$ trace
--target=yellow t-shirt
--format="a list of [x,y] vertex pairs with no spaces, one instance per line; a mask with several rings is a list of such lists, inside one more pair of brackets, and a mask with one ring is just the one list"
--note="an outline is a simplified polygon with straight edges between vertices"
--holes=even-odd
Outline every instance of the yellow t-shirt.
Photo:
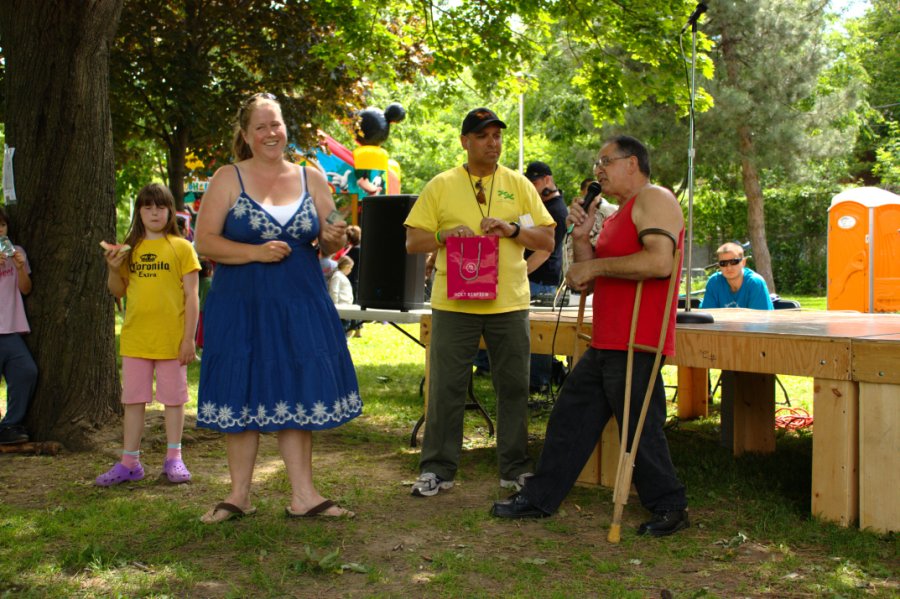
[[[482,218],[489,216],[512,222],[520,222],[521,217],[528,215],[535,226],[555,225],[555,221],[544,206],[533,184],[520,174],[500,165],[493,176],[482,178],[482,186],[489,203],[482,205],[477,203],[473,182],[478,178],[470,179],[464,167],[460,166],[437,175],[425,187],[410,212],[404,225],[431,232],[464,225],[479,233]],[[492,314],[527,309],[531,302],[523,247],[515,239],[499,238],[499,253],[497,298],[493,300],[451,300],[447,298],[446,271],[446,250],[443,246],[438,251],[431,300],[432,307],[442,310],[480,314]]]
[[128,278],[125,316],[120,339],[120,352],[123,356],[162,360],[177,358],[184,331],[185,303],[182,276],[200,270],[198,258],[191,243],[181,237],[169,236],[161,239],[143,240],[132,250],[131,265],[127,259],[122,268],[122,275]]

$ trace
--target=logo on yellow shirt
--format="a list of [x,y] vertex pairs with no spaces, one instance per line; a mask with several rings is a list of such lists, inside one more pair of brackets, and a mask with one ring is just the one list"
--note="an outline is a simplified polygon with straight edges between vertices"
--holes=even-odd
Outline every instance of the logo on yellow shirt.
[[513,193],[503,190],[499,190],[497,195],[500,200],[507,201],[511,201],[509,202],[515,201],[515,197]]
[[132,273],[136,273],[140,277],[157,277],[157,271],[170,271],[170,265],[168,262],[158,261],[158,256],[154,253],[146,253],[139,256],[139,262],[131,264],[130,268]]

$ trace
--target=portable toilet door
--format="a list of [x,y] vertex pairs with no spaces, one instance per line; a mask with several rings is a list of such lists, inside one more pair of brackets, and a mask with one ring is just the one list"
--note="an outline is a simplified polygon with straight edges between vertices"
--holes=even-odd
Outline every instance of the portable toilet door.
[[900,312],[900,196],[879,188],[864,187],[844,191],[834,197],[829,208],[827,286],[827,302],[829,310],[855,310],[863,312]]

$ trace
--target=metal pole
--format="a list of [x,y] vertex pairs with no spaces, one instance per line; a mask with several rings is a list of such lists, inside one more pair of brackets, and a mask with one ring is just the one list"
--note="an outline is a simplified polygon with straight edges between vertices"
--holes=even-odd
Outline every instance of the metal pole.
[[693,212],[694,168],[694,111],[696,91],[696,59],[697,21],[699,17],[708,7],[701,1],[689,20],[692,32],[692,47],[690,83],[689,143],[688,154],[688,209],[686,247],[687,276],[686,280],[685,309],[676,315],[676,322],[683,323],[707,324],[714,322],[712,315],[702,312],[692,312],[691,300],[692,282]]
[[692,307],[691,303],[692,287],[692,256],[693,234],[693,207],[694,185],[694,115],[696,88],[696,50],[697,26],[696,20],[692,26],[692,49],[691,72],[690,107],[689,130],[688,167],[688,223],[686,257],[687,267],[685,311],[690,312]]
[[519,163],[518,167],[519,172],[524,172],[524,93],[519,93],[519,148],[518,157]]

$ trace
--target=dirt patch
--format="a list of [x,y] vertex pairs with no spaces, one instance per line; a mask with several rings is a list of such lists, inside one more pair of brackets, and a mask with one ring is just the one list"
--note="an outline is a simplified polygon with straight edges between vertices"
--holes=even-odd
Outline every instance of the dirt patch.
[[[828,567],[828,551],[807,552],[794,580],[773,566],[785,558],[783,550],[763,540],[734,537],[736,531],[706,528],[707,515],[701,508],[692,510],[693,528],[670,539],[641,539],[632,531],[647,514],[632,500],[625,513],[622,544],[612,545],[605,540],[612,512],[609,490],[576,488],[555,517],[537,521],[512,522],[493,519],[487,513],[492,501],[508,494],[498,486],[491,438],[470,439],[455,488],[431,498],[411,498],[408,485],[416,476],[417,451],[408,449],[408,431],[388,440],[381,430],[371,431],[362,423],[315,435],[314,472],[321,490],[358,514],[352,521],[287,521],[282,514],[289,497],[274,435],[262,435],[252,497],[261,510],[257,515],[215,530],[199,527],[199,535],[170,550],[174,562],[189,565],[195,573],[185,579],[174,577],[160,594],[197,597],[253,596],[327,597],[485,596],[601,596],[659,597],[672,596],[759,597],[814,596],[793,591],[797,582],[816,568]],[[121,424],[113,424],[97,434],[98,450],[90,453],[63,452],[56,456],[0,455],[0,500],[8,506],[26,511],[52,509],[61,501],[83,501],[121,491],[93,489],[92,480],[116,461],[121,448]],[[194,483],[175,487],[156,482],[165,449],[162,412],[148,411],[143,447],[147,479],[131,486],[136,493],[165,496],[198,516],[223,497],[229,480],[222,436],[185,425],[184,458],[194,474]],[[342,574],[306,569],[305,552],[310,545],[320,554],[339,547],[341,563],[361,565],[362,572],[347,570]],[[88,571],[75,574],[86,594],[104,594],[102,581]],[[245,534],[279,538],[270,547],[240,545]],[[883,587],[865,594],[889,596]],[[144,564],[128,564],[139,571]]]

